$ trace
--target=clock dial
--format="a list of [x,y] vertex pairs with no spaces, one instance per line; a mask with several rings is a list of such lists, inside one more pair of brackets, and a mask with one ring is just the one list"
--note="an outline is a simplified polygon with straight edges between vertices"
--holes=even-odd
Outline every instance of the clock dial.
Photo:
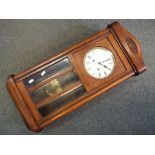
[[84,66],[89,75],[95,78],[102,79],[109,76],[113,72],[115,65],[115,59],[113,54],[112,53],[112,52],[105,48],[95,47],[97,48],[94,48],[87,52],[84,59]]

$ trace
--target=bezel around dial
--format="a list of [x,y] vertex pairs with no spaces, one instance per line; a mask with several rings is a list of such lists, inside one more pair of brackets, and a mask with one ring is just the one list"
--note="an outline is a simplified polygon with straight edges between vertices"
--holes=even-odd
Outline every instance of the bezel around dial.
[[[92,77],[96,79],[103,79],[109,77],[113,72],[115,68],[116,64],[115,58],[112,52],[106,48],[102,47],[96,47],[94,48],[93,48],[88,51],[87,52],[84,57],[83,62],[84,67],[86,72]],[[98,52],[94,50],[98,50],[96,49],[102,50],[102,52],[108,52],[108,54],[111,54],[111,57],[113,64],[112,68],[109,68],[112,70],[109,72],[105,72],[104,70],[104,76],[101,76],[101,73],[99,78],[99,75],[98,77],[94,75],[90,72],[89,71],[87,67],[86,68],[86,63],[89,63],[85,61],[87,60],[85,59],[87,59],[89,54],[94,52]],[[106,57],[107,57],[107,56],[105,53]]]

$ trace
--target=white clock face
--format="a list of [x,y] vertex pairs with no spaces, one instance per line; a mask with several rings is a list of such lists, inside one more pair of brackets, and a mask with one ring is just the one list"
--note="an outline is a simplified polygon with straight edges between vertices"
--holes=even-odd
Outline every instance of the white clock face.
[[97,47],[93,49],[92,49],[86,53],[84,60],[84,64],[85,68],[89,75],[95,78],[102,79],[109,76],[113,71],[115,66],[115,59],[113,54],[108,49],[104,48]]

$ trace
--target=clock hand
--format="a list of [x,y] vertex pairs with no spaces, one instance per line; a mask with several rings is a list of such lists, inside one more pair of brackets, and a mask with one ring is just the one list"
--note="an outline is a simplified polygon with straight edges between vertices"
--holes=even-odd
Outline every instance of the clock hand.
[[105,65],[101,64],[99,65],[101,65],[105,68],[107,68],[108,70],[112,70]]
[[109,70],[112,70],[109,68],[105,65],[103,66]]
[[110,58],[104,61],[99,62],[100,64],[108,61],[112,59]]

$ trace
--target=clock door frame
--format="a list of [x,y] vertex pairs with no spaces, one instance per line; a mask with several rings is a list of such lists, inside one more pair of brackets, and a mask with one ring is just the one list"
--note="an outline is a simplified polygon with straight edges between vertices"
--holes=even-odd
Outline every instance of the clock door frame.
[[[100,37],[99,37],[93,41],[92,39],[91,44],[86,44],[83,48],[83,46],[78,49],[72,54],[69,57],[70,60],[81,80],[84,84],[88,92],[92,91],[93,90],[102,85],[102,87],[104,87],[108,85],[110,83],[120,78],[120,77],[133,72],[133,70],[131,66],[125,56],[121,50],[119,46],[110,32],[106,32]],[[87,52],[92,49],[95,48],[105,48],[112,52],[113,56],[114,54],[115,62],[115,67],[112,74],[106,78],[100,79],[93,78],[93,77],[89,75],[85,69],[84,64],[84,58]]]

